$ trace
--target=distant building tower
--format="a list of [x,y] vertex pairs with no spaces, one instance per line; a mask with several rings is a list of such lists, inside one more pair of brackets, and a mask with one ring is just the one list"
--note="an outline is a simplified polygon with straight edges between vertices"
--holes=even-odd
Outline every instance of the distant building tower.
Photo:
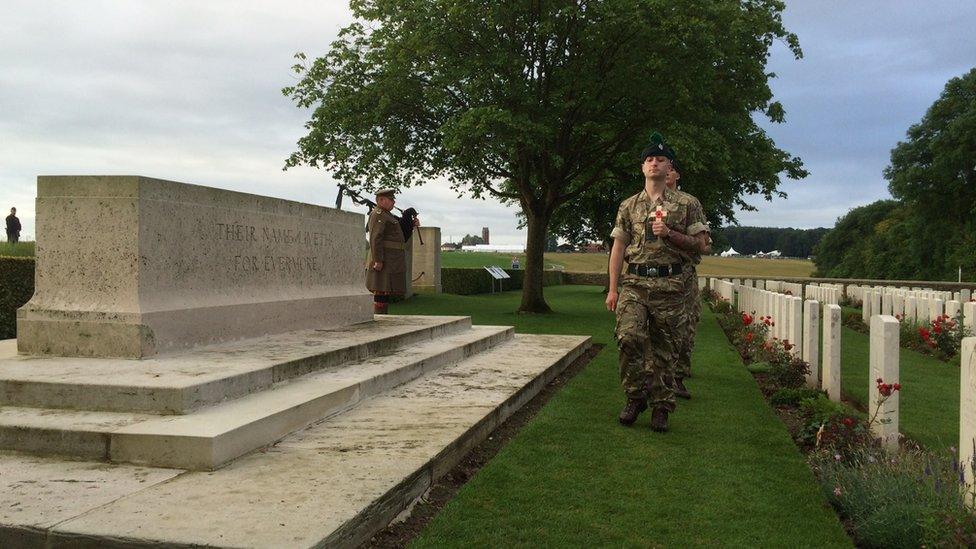
[[488,227],[483,227],[482,230],[482,238],[484,242],[484,244],[490,244],[489,237],[489,231]]

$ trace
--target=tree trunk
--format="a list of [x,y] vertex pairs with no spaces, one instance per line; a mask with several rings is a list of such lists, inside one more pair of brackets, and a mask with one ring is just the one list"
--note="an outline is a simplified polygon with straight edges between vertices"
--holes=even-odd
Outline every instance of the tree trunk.
[[545,300],[543,293],[543,280],[544,258],[548,221],[548,215],[544,216],[535,215],[529,208],[524,208],[527,224],[526,263],[524,275],[522,301],[518,312],[547,313],[552,311]]

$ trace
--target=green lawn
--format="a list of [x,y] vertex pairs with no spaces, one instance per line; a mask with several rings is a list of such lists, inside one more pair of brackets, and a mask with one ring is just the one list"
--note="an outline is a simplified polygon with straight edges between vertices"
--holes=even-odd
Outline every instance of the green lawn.
[[13,244],[4,241],[0,243],[0,256],[31,257],[35,256],[35,242],[32,241],[20,242]]
[[460,491],[413,544],[419,547],[555,546],[672,547],[704,546],[851,547],[851,541],[821,495],[817,483],[780,421],[764,402],[757,387],[706,307],[699,332],[690,388],[696,399],[681,403],[672,418],[672,431],[663,435],[650,432],[646,413],[632,429],[617,425],[616,416],[623,403],[612,340],[613,316],[604,310],[600,287],[560,286],[545,289],[548,301],[557,313],[549,315],[515,315],[520,296],[517,292],[472,296],[419,296],[391,306],[391,312],[402,314],[467,314],[478,324],[514,324],[519,332],[588,334],[608,346],[531,420],[523,430]]
[[[715,256],[706,256],[697,269],[700,276],[760,277],[764,276],[775,277],[811,277],[815,267],[811,261],[790,259],[766,259],[742,257],[726,258]],[[454,251],[441,253],[442,266],[450,268],[478,268],[495,264],[504,268],[510,267],[512,256],[518,256],[523,269],[525,265],[525,254],[510,254]],[[572,272],[607,272],[607,255],[600,253],[545,253],[545,269],[560,268]]]
[[[899,397],[899,428],[902,433],[932,449],[945,448],[958,445],[959,427],[960,370],[954,363],[947,363],[902,347],[899,360],[899,381],[902,385]],[[868,336],[844,326],[842,330],[841,357],[841,390],[847,398],[863,405],[867,405],[870,346]]]

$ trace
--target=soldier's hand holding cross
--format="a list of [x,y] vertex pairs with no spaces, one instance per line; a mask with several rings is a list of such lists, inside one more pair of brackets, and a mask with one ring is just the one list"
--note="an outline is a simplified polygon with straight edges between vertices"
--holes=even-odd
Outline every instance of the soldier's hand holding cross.
[[665,223],[664,220],[669,213],[660,206],[656,206],[655,218],[652,224],[652,231],[655,236],[664,237],[670,232],[670,230]]

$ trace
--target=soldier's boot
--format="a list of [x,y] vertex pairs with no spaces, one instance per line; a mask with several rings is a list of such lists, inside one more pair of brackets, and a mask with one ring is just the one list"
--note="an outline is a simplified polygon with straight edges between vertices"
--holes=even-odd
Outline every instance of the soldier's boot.
[[675,377],[674,390],[675,396],[686,400],[691,399],[691,395],[686,387],[683,382],[685,378],[679,377]]
[[652,411],[651,424],[652,430],[659,432],[666,432],[668,429],[668,418],[669,412],[666,408],[658,407]]
[[647,409],[647,404],[645,398],[629,398],[625,406],[619,415],[619,421],[622,425],[629,426],[636,422],[638,415]]
[[387,314],[388,310],[388,303],[374,302],[374,314]]

